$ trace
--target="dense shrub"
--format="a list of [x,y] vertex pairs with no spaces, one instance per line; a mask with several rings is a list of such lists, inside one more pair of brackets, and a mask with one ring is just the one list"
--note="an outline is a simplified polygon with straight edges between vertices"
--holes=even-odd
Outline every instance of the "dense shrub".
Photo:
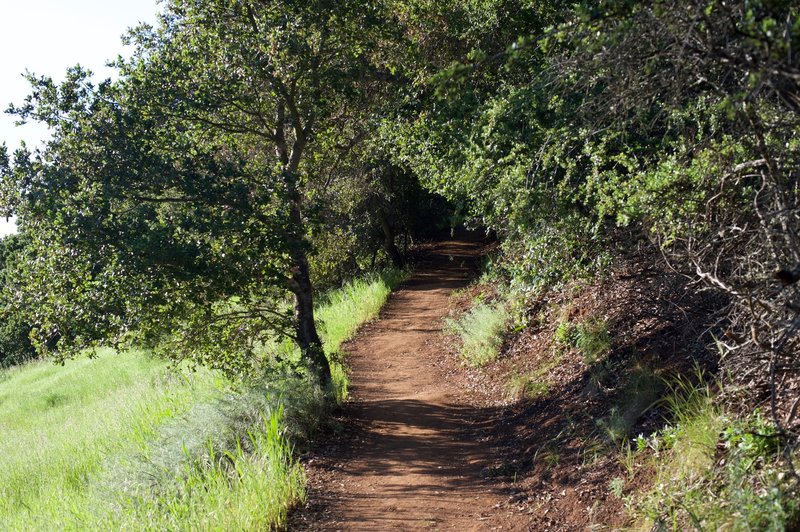
[[[29,322],[22,309],[17,307],[8,297],[3,297],[0,301],[0,367],[18,364],[35,357],[36,353],[31,343],[29,336],[31,328]],[[0,239],[0,282],[6,283],[5,271],[15,260],[19,260],[18,255],[24,244],[24,237],[16,234]]]
[[466,47],[450,49],[452,64],[424,78],[430,95],[415,104],[422,111],[398,115],[383,131],[393,145],[396,160],[414,170],[426,187],[465,205],[473,220],[495,231],[501,239],[507,273],[517,282],[540,288],[604,270],[613,259],[646,245],[674,271],[695,281],[698,289],[714,291],[731,303],[719,317],[717,335],[725,356],[723,372],[763,397],[773,394],[772,414],[776,423],[787,415],[796,373],[797,331],[800,327],[800,188],[797,181],[800,174],[800,57],[792,52],[800,45],[800,11],[791,2],[676,0],[642,3],[608,0],[591,6],[568,8],[557,3],[522,8],[541,15],[536,21],[507,13],[508,2],[482,2],[486,35],[502,35],[509,26],[519,29],[518,40],[476,39]]

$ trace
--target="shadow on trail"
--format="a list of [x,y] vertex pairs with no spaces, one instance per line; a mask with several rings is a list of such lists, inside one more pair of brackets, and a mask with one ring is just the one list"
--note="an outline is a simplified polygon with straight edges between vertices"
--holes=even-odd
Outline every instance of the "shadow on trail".
[[[462,505],[485,498],[487,493],[499,493],[497,483],[487,474],[489,462],[483,429],[495,422],[501,410],[477,408],[461,405],[434,405],[421,400],[385,400],[349,405],[340,414],[345,427],[326,446],[328,453],[323,460],[325,467],[334,472],[346,471],[349,482],[380,478],[380,483],[353,495],[346,484],[334,492],[325,489],[312,491],[310,510],[318,515],[332,512],[335,518],[332,524],[330,515],[314,520],[321,530],[340,529],[370,530],[426,528],[468,517],[464,509],[447,504],[446,500],[458,500]],[[338,508],[348,499],[359,509],[355,514],[348,514],[343,521],[336,521]],[[471,518],[477,526],[488,508],[478,505],[471,509]],[[402,500],[402,505],[386,507],[386,500]],[[410,475],[426,481],[407,482]]]
[[[403,387],[404,381],[426,374],[424,389],[444,371],[455,371],[441,351],[442,308],[450,291],[466,286],[478,270],[480,245],[475,242],[451,242],[435,245],[417,262],[415,274],[395,293],[378,321],[367,326],[354,344],[358,367],[354,370],[353,399],[336,414],[338,429],[323,434],[316,449],[303,460],[314,464],[318,482],[310,484],[309,505],[292,517],[292,528],[317,530],[342,529],[405,529],[438,526],[484,530],[500,505],[515,511],[517,501],[525,501],[533,511],[521,527],[518,521],[501,521],[504,530],[589,527],[595,518],[622,525],[621,501],[608,498],[608,482],[622,471],[617,457],[619,445],[606,439],[602,425],[614,407],[627,408],[633,371],[644,364],[653,375],[685,374],[693,370],[692,362],[705,366],[714,364],[701,358],[702,345],[687,343],[686,329],[694,334],[719,302],[695,301],[676,279],[629,277],[599,288],[615,346],[605,359],[587,367],[578,354],[565,355],[559,364],[559,379],[543,397],[502,406],[482,407],[456,403],[460,398]],[[664,412],[651,409],[645,412],[632,410],[632,433],[651,431],[664,422]],[[546,324],[526,334],[553,335],[554,324]],[[600,500],[603,515],[586,513]],[[416,337],[415,343],[407,345],[397,340]],[[694,316],[684,309],[700,309]],[[686,301],[671,297],[678,292]],[[549,344],[535,344],[549,351]]]
[[[348,414],[363,420],[355,435],[361,441],[369,441],[370,445],[359,449],[357,453],[359,461],[348,469],[352,475],[369,473],[388,474],[401,468],[410,473],[427,473],[439,476],[449,481],[438,485],[436,489],[459,488],[478,481],[479,467],[465,470],[463,465],[473,463],[479,465],[486,457],[477,451],[474,443],[481,437],[474,429],[477,418],[488,414],[475,409],[462,406],[438,406],[415,400],[390,400],[374,402],[361,406],[354,406]],[[449,463],[442,464],[442,456],[450,457]],[[380,430],[379,436],[373,436],[369,433]],[[424,446],[418,445],[422,439]],[[416,484],[415,489],[422,487]]]

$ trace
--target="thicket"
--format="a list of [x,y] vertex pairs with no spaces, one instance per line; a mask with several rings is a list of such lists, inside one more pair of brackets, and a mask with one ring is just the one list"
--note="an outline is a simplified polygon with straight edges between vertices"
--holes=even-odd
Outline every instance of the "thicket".
[[[718,311],[704,341],[721,351],[721,375],[749,388],[758,400],[764,400],[788,458],[798,446],[797,370],[800,260],[798,193],[800,82],[800,12],[792,2],[751,1],[631,2],[610,0],[574,8],[554,2],[531,5],[525,2],[448,3],[418,8],[420,43],[427,61],[418,72],[428,93],[384,123],[384,135],[392,143],[395,160],[413,170],[425,186],[464,206],[474,222],[495,231],[501,241],[507,275],[521,290],[534,294],[564,281],[607,271],[611,262],[650,247],[674,271],[691,280],[692,290],[714,292],[726,305]],[[447,13],[447,24],[429,26],[438,9]]]
[[[413,170],[425,186],[464,206],[472,221],[495,232],[500,240],[506,279],[518,293],[532,301],[552,287],[580,278],[609,272],[611,265],[652,257],[644,271],[678,274],[688,281],[683,289],[707,293],[718,303],[701,339],[718,361],[718,375],[727,394],[717,400],[739,409],[740,421],[726,420],[724,427],[746,426],[756,404],[761,405],[773,424],[768,439],[778,443],[760,456],[793,479],[773,493],[745,522],[757,523],[772,502],[784,512],[798,479],[795,469],[800,432],[797,359],[800,304],[797,282],[800,278],[798,147],[800,99],[800,13],[794,2],[748,1],[720,2],[711,0],[636,2],[612,0],[582,5],[516,2],[447,3],[417,8],[421,51],[427,61],[418,73],[428,92],[384,124],[383,134],[391,141],[395,160]],[[609,342],[594,333],[595,324],[563,324],[559,331],[563,345],[594,351],[582,338],[600,338],[598,350]],[[742,497],[761,481],[738,476],[719,498],[727,501],[737,489]],[[432,23],[444,11],[448,25]],[[514,396],[526,384],[515,383]],[[614,431],[620,439],[628,431]]]
[[[30,340],[31,323],[29,318],[22,309],[16,308],[5,292],[0,290],[0,368],[22,363],[35,358],[36,352]],[[25,245],[24,235],[14,234],[0,239],[0,283],[5,284],[6,277],[13,268],[19,253]]]

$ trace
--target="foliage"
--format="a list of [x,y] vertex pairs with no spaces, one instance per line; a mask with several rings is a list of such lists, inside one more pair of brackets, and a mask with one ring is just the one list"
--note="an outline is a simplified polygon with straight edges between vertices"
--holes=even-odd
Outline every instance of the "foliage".
[[435,237],[449,209],[445,201],[422,188],[415,176],[391,164],[381,153],[382,148],[366,140],[351,155],[349,164],[340,163],[336,177],[314,192],[321,205],[315,213],[320,223],[315,225],[311,239],[314,251],[310,258],[312,275],[318,288],[341,284],[361,272],[389,267],[404,268],[403,256],[411,244],[420,239]]
[[[767,390],[773,397],[771,414],[785,442],[794,450],[800,442],[795,423],[779,413],[793,402],[800,309],[800,215],[798,189],[800,85],[799,39],[800,13],[793,2],[691,0],[636,3],[607,0],[598,3],[565,5],[553,1],[524,7],[522,16],[505,15],[506,2],[480,2],[481,23],[465,17],[490,35],[505,35],[506,40],[475,39],[456,24],[442,24],[435,33],[436,53],[423,47],[416,80],[419,90],[408,96],[406,107],[385,119],[381,133],[391,145],[394,161],[412,170],[426,187],[464,206],[473,223],[488,227],[500,237],[506,271],[521,285],[541,290],[563,281],[603,272],[614,260],[648,253],[729,303],[718,323],[725,375],[759,393]],[[416,12],[408,27],[428,27],[426,15]],[[440,9],[462,22],[461,12],[446,2]],[[513,27],[518,32],[514,38],[504,31]]]
[[[31,327],[26,314],[23,309],[19,309],[12,303],[3,298],[4,293],[0,290],[0,305],[2,309],[0,313],[0,367],[23,363],[35,357],[36,352],[30,340]],[[0,239],[0,282],[4,283],[8,271],[13,269],[21,250],[25,244],[25,237],[19,234],[13,234]]]
[[[272,367],[270,372],[241,382],[207,369],[169,368],[166,362],[143,352],[114,353],[101,349],[96,358],[82,356],[64,366],[38,362],[0,371],[0,419],[5,437],[0,444],[0,521],[12,529],[49,530],[54,522],[81,529],[206,528],[267,528],[281,524],[288,509],[304,497],[304,476],[293,456],[294,446],[306,446],[330,408],[321,390],[311,380],[299,377],[288,367]],[[360,324],[374,317],[402,275],[395,271],[363,281],[354,281],[342,289],[328,293],[316,310],[329,354],[334,355]],[[346,373],[334,373],[341,399],[347,387]],[[288,356],[298,357],[296,346],[290,345]],[[261,348],[281,347],[277,342]]]
[[[327,385],[331,369],[315,325],[315,285],[334,287],[377,263],[379,245],[394,264],[403,262],[397,246],[450,218],[487,229],[500,239],[501,266],[519,298],[512,308],[483,302],[447,326],[461,337],[465,362],[478,366],[496,358],[509,322],[525,326],[524,307],[531,295],[568,281],[605,272],[616,259],[652,257],[729,304],[714,318],[723,374],[760,398],[770,395],[770,415],[784,460],[794,456],[800,443],[794,399],[800,324],[800,54],[800,12],[795,2],[780,0],[689,0],[569,2],[517,0],[425,0],[280,2],[167,0],[159,26],[137,28],[127,37],[136,50],[131,58],[119,60],[120,80],[93,85],[84,69],[73,67],[62,84],[30,75],[34,93],[12,113],[48,124],[55,135],[42,151],[0,152],[0,201],[7,212],[16,212],[28,241],[5,271],[3,307],[23,313],[6,323],[0,339],[19,346],[27,322],[37,351],[65,358],[98,346],[150,345],[178,360],[188,359],[238,375],[269,367],[307,367]],[[626,375],[633,400],[599,422],[610,439],[623,440],[652,400],[652,376],[645,367]],[[612,342],[604,321],[559,324],[556,341],[581,353],[597,373]],[[708,405],[679,423],[675,446],[720,427],[722,415]],[[707,481],[700,475],[663,473],[692,492]],[[764,502],[786,489],[763,473]],[[685,444],[688,461],[707,462],[704,445]],[[350,326],[330,327],[331,346],[352,333]],[[675,501],[692,520],[691,498]],[[445,198],[455,209],[449,213],[431,194]],[[734,447],[758,445],[733,435]],[[754,526],[772,526],[761,517],[753,517]]]
[[262,341],[277,334],[294,339],[300,346],[306,365],[326,383],[331,379],[313,319],[313,289],[308,266],[309,232],[320,204],[315,192],[337,176],[325,174],[346,151],[339,144],[357,144],[373,98],[382,94],[381,75],[391,64],[392,34],[378,7],[368,3],[197,2],[174,0],[166,3],[158,27],[139,26],[127,36],[136,51],[131,59],[119,60],[120,80],[93,86],[86,71],[75,66],[59,86],[49,78],[29,77],[34,91],[22,106],[11,110],[23,120],[35,119],[50,125],[54,139],[39,153],[17,152],[11,164],[6,156],[2,167],[5,207],[18,213],[20,226],[32,235],[29,253],[11,288],[15,301],[32,310],[36,348],[63,358],[99,344],[121,347],[144,342],[176,358],[186,358],[234,373],[251,359]]
[[547,395],[549,391],[549,386],[542,375],[528,375],[516,374],[511,376],[507,384],[507,393],[509,398],[513,400],[520,400],[524,399],[531,400]]
[[554,339],[557,343],[567,347],[576,349],[583,357],[588,366],[601,360],[611,349],[611,338],[605,320],[595,317],[591,317],[576,323],[561,320],[554,333]]
[[737,419],[714,403],[708,388],[684,385],[679,386],[668,399],[673,421],[660,431],[649,438],[640,437],[640,450],[649,449],[654,451],[650,461],[657,474],[651,491],[632,501],[631,511],[640,518],[646,517],[651,525],[661,529],[680,529],[688,527],[703,529],[728,528],[734,530],[784,530],[796,518],[798,510],[794,489],[781,472],[779,441],[769,420],[758,411]]
[[460,338],[461,342],[460,354],[464,362],[472,366],[482,366],[496,359],[505,336],[508,317],[503,302],[495,304],[478,303],[456,320],[448,319],[445,324],[446,329]]

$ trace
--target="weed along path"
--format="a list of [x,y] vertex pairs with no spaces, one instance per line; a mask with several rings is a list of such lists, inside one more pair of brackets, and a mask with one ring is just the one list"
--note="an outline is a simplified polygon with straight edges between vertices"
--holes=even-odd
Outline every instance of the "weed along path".
[[442,379],[448,366],[441,348],[442,317],[447,313],[450,292],[467,284],[482,247],[475,241],[449,241],[433,245],[411,276],[389,300],[378,320],[366,326],[346,347],[350,354],[351,380],[350,398],[337,422],[342,426],[321,438],[319,446],[304,459],[309,476],[309,502],[290,519],[291,530],[398,530],[421,529],[463,530],[526,530],[519,517],[502,508],[503,494],[485,474],[490,447],[480,435],[485,418]]

